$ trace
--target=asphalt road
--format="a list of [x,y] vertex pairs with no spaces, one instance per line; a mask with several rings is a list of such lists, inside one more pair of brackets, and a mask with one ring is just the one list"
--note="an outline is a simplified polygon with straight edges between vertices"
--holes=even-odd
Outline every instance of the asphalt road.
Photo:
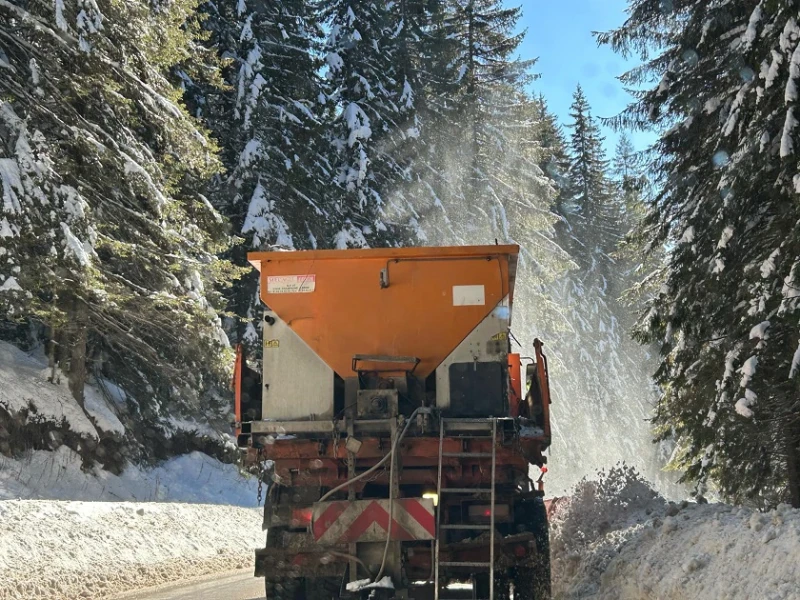
[[265,600],[264,579],[253,577],[252,568],[247,570],[221,574],[178,584],[172,584],[119,596],[117,600]]

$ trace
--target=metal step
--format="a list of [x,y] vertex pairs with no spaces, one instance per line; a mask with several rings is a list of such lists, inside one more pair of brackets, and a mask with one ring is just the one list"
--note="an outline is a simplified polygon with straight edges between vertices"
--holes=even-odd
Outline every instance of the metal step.
[[[495,574],[495,525],[496,481],[497,419],[493,418],[483,419],[441,419],[439,430],[437,493],[440,497],[444,494],[489,495],[490,508],[488,524],[468,524],[464,523],[448,524],[442,523],[442,503],[440,502],[436,514],[437,534],[434,547],[434,600],[440,600],[440,568],[445,567],[480,569],[487,569],[489,573],[489,600],[495,600],[494,578]],[[447,530],[489,531],[489,562],[455,561],[440,561],[440,550],[443,544],[441,533]],[[442,474],[444,457],[463,458],[485,458],[491,460],[491,487],[475,488],[444,488]],[[449,424],[453,426],[451,431],[461,433],[467,431],[466,435],[459,435],[459,439],[491,439],[491,452],[444,452],[445,435]]]
[[442,455],[444,457],[454,457],[477,458],[491,458],[493,454],[484,452],[443,452]]

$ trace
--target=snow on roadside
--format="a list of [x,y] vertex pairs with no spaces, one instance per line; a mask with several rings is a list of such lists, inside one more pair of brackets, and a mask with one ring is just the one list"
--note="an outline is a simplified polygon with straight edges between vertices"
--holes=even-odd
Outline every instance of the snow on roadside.
[[0,341],[0,406],[11,415],[30,409],[27,418],[27,422],[65,422],[72,431],[88,438],[99,439],[97,431],[84,412],[73,398],[66,387],[49,383],[43,374],[44,364],[11,345]]
[[0,500],[0,600],[73,600],[88,598],[100,599],[128,590],[156,585],[170,581],[249,566],[253,558],[253,549],[263,544],[260,510],[227,506],[145,503],[72,502],[39,500]]
[[687,598],[738,600],[800,600],[800,511],[784,505],[768,514],[722,504],[667,503],[630,469],[622,467],[601,475],[597,481],[581,481],[570,497],[556,502],[551,524],[551,543],[554,597],[563,600],[593,599],[600,600],[683,600]]
[[130,464],[118,476],[97,466],[89,470],[84,470],[80,456],[69,448],[61,445],[55,452],[35,451],[19,458],[10,458],[0,454],[0,500],[20,498],[110,501],[171,501],[234,505],[248,507],[256,506],[257,479],[242,474],[235,465],[222,463],[203,453],[195,452],[168,460],[159,467],[147,469]]

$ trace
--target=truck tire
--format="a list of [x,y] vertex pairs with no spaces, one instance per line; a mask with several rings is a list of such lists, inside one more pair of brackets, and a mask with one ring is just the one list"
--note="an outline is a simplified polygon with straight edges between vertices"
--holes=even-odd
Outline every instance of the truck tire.
[[524,598],[528,600],[551,600],[551,579],[549,533],[549,527],[546,510],[543,499],[537,496],[527,508],[528,522],[528,530],[534,534],[538,554],[512,569],[512,576],[514,583],[515,597]]
[[[474,574],[472,578],[473,584],[473,599],[480,600],[485,600],[490,597],[489,590],[489,577],[488,573]],[[510,580],[503,574],[495,573],[494,596],[495,600],[510,600]]]
[[297,578],[284,578],[279,580],[266,578],[265,583],[265,594],[267,600],[299,600],[305,597],[302,595],[297,595],[301,588],[302,580]]
[[341,587],[341,578],[333,577],[321,577],[317,578],[309,578],[305,580],[305,594],[304,598],[307,600],[339,600]]

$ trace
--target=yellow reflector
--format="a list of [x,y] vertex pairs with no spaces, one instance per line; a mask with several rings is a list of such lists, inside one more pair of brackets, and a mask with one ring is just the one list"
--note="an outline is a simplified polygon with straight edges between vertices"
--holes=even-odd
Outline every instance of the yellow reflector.
[[427,499],[432,499],[433,501],[434,506],[438,506],[438,494],[435,492],[427,492],[423,493],[422,498]]

